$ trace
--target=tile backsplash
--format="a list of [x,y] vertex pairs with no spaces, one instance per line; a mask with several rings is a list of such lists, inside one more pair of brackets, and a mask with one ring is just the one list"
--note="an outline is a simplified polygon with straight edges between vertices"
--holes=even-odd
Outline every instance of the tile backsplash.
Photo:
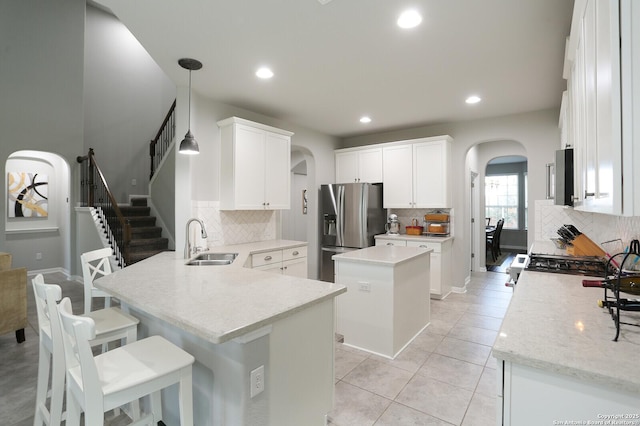
[[[276,235],[276,212],[272,210],[258,211],[234,211],[220,210],[219,201],[192,201],[192,208],[193,216],[202,220],[206,228],[208,237],[206,243],[208,247],[254,242],[274,239]],[[204,242],[200,237],[200,232],[196,225],[191,227],[192,239],[195,234],[198,239],[196,245],[204,247]]]
[[[554,205],[552,200],[535,200],[535,241],[558,237],[557,230],[562,224],[572,224],[579,230],[593,241],[601,245],[605,242],[617,239],[621,239],[625,247],[631,240],[640,238],[640,217],[624,217],[578,211],[572,208]],[[618,248],[616,243],[611,246],[602,246],[609,251],[614,251]]]

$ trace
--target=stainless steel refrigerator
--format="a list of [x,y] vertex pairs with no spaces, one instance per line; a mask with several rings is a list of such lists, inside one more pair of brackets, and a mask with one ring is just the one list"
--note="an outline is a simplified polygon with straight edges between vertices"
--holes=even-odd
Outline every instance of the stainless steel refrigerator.
[[383,207],[382,184],[360,183],[350,183],[346,184],[335,184],[321,185],[320,199],[321,203],[321,218],[323,225],[321,244],[321,280],[330,282],[334,282],[334,261],[330,258],[335,254],[367,247],[374,245],[374,236],[385,232],[386,212]]

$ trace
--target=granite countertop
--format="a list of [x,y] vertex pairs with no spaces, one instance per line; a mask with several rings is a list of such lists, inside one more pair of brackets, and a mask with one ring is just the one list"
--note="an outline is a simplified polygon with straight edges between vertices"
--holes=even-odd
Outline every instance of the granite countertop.
[[394,235],[386,234],[380,234],[373,237],[376,239],[380,238],[387,239],[397,239],[410,241],[411,240],[442,243],[453,239],[453,236],[440,237],[423,235],[416,235],[398,234]]
[[258,329],[316,304],[335,297],[346,291],[346,287],[336,284],[244,268],[242,266],[250,254],[274,249],[304,246],[308,244],[292,241],[275,240],[275,241],[219,247],[209,251],[239,252],[239,257],[229,266],[187,266],[181,252],[163,252],[96,280],[96,287],[105,290],[133,308],[144,311],[181,329],[213,343],[222,343]]
[[389,246],[373,246],[363,249],[351,251],[345,253],[331,256],[334,261],[342,261],[364,263],[393,266],[422,255],[426,255],[434,250],[417,247]]
[[[584,288],[581,283],[585,277],[550,273],[525,271],[520,276],[512,299],[493,349],[493,355],[499,359],[573,377],[582,380],[606,385],[631,392],[640,393],[640,364],[637,359],[640,352],[640,327],[622,324],[619,340],[614,343],[615,325],[608,311],[597,306],[597,299],[603,299],[604,290],[599,288]],[[640,312],[621,311],[621,321],[640,324]]]

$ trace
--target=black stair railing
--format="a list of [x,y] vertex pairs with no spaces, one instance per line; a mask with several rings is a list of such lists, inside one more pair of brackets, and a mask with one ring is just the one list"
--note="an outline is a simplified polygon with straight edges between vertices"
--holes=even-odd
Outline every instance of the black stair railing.
[[109,188],[105,178],[96,161],[93,148],[90,148],[87,156],[77,156],[77,162],[81,164],[81,198],[80,202],[82,207],[91,207],[95,209],[103,223],[109,243],[114,250],[118,262],[123,268],[128,263],[129,257],[129,246],[131,239],[131,226],[128,219],[124,217],[112,193]]
[[152,178],[164,156],[168,150],[175,135],[175,114],[176,100],[174,100],[167,114],[154,139],[150,141],[150,179]]

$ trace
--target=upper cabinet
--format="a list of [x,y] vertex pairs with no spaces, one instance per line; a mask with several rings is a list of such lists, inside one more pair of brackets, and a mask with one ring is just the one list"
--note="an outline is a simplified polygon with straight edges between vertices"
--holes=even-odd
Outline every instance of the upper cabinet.
[[336,150],[335,155],[336,179],[336,183],[366,182],[371,183],[377,183],[382,182],[382,148],[356,148]]
[[292,132],[283,130],[235,117],[231,117],[217,123],[221,130],[220,195],[220,209],[225,210],[241,210],[290,209],[290,148]]
[[385,208],[451,208],[450,184],[451,162],[451,138],[447,136],[419,139],[383,146],[383,204]]
[[575,0],[570,38],[567,44],[565,68],[567,83],[566,97],[563,101],[560,123],[564,142],[574,147],[575,184],[574,205],[576,209],[594,212],[621,215],[640,215],[640,196],[634,196],[633,188],[640,188],[640,174],[633,169],[640,159],[640,90],[640,4],[634,0],[609,1],[587,0]]

